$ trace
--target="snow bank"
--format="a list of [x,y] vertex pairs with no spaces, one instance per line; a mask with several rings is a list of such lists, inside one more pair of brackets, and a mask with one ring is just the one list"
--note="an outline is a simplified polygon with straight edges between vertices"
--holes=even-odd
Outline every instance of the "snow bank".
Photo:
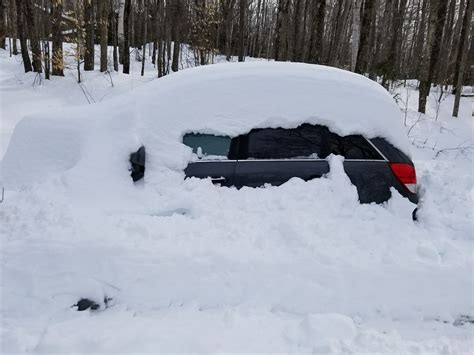
[[[304,122],[325,124],[341,135],[360,133],[368,137],[382,136],[404,151],[409,154],[408,142],[402,126],[399,109],[391,97],[382,87],[365,77],[338,69],[315,65],[288,63],[241,63],[229,65],[222,64],[200,67],[179,72],[142,86],[127,95],[69,112],[57,112],[53,114],[54,120],[29,120],[16,127],[10,146],[3,160],[3,184],[9,188],[15,188],[42,180],[46,171],[53,172],[71,167],[79,161],[81,179],[92,176],[96,179],[112,178],[111,172],[121,175],[119,168],[126,174],[124,163],[128,158],[128,154],[142,144],[146,146],[149,158],[147,169],[148,181],[159,178],[153,174],[158,173],[163,177],[163,169],[182,171],[190,159],[189,149],[181,143],[183,134],[187,132],[197,132],[223,134],[233,136],[247,132],[256,127],[295,127]],[[65,116],[72,122],[67,135],[63,133]],[[86,139],[87,150],[81,151],[82,144]],[[73,129],[76,133],[76,137],[71,137]],[[41,154],[47,151],[54,154]]]

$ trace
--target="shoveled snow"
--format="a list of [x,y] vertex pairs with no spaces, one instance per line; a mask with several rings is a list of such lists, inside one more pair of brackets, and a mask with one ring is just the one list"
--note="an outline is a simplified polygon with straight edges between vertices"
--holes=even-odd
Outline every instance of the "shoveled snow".
[[[461,118],[454,120],[445,113],[452,103],[452,96],[444,101],[439,119],[435,120],[431,105],[426,116],[412,111],[416,103],[416,91],[398,88],[407,107],[407,131],[421,186],[420,222],[410,221],[411,204],[397,193],[384,205],[359,205],[356,191],[344,172],[341,157],[331,156],[329,176],[308,182],[294,179],[279,187],[233,189],[214,186],[209,180],[183,179],[182,169],[192,153],[178,141],[185,127],[177,116],[165,118],[163,113],[180,111],[192,113],[193,92],[213,90],[211,85],[192,90],[172,81],[180,73],[169,76],[169,85],[186,93],[177,97],[166,96],[160,86],[164,79],[133,90],[133,100],[110,98],[100,105],[69,107],[35,115],[17,125],[2,166],[3,183],[8,184],[4,202],[0,206],[1,266],[1,352],[67,353],[214,352],[415,353],[459,354],[472,353],[474,346],[472,338],[473,324],[459,321],[473,316],[473,221],[472,120],[469,116],[469,102],[462,98]],[[134,185],[129,175],[128,154],[142,143],[149,147],[145,181]],[[247,128],[210,117],[213,127],[193,116],[187,118],[186,130],[213,129],[234,135]],[[78,312],[71,306],[84,296],[101,304],[99,312]],[[215,102],[213,107],[196,109],[196,113],[219,112],[220,102]],[[64,84],[69,78],[55,78],[47,85]],[[346,96],[340,102],[349,109],[354,101]],[[246,118],[245,102],[243,108],[232,112]],[[232,90],[228,91],[223,101],[230,102]],[[284,103],[273,103],[285,113]],[[282,125],[284,116],[273,116]],[[403,113],[397,112],[402,125]],[[143,106],[146,98],[150,109]],[[262,125],[266,118],[257,118]]]

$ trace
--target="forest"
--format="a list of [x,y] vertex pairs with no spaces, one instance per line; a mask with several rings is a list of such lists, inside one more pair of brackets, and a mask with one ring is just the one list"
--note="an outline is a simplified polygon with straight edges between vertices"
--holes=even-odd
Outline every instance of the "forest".
[[[457,117],[463,85],[471,85],[474,80],[474,53],[472,19],[472,0],[1,0],[0,13],[0,44],[4,49],[9,42],[10,55],[21,55],[25,72],[32,71],[44,74],[45,79],[63,75],[64,63],[63,42],[73,43],[79,82],[81,78],[81,64],[84,71],[97,70],[104,72],[112,69],[130,74],[130,59],[142,61],[142,73],[146,60],[154,65],[158,78],[176,71],[187,61],[188,66],[205,65],[213,62],[215,55],[225,55],[230,62],[235,57],[242,62],[247,57],[328,65],[360,73],[380,82],[386,89],[397,80],[418,79],[419,100],[418,111],[424,113],[432,85],[439,85],[442,89],[456,94],[452,115]],[[95,45],[100,46],[100,67],[94,68]],[[189,49],[192,56],[182,58],[183,46]]]

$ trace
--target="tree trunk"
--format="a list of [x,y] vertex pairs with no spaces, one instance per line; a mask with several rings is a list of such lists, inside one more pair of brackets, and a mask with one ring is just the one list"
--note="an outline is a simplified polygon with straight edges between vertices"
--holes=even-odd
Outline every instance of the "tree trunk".
[[108,51],[108,30],[109,8],[109,0],[99,0],[99,16],[100,38],[100,72],[104,72],[107,71]]
[[109,5],[110,7],[109,15],[110,19],[111,27],[111,33],[112,37],[111,40],[113,48],[113,63],[114,71],[118,71],[118,64],[119,66],[117,49],[118,45],[117,24],[117,18],[114,7],[114,1],[112,0]]
[[127,0],[119,0],[118,5],[118,9],[117,30],[118,44],[119,50],[118,49],[119,54],[119,63],[123,65],[124,49],[124,17],[125,1]]
[[310,47],[309,51],[310,55],[309,61],[312,63],[321,63],[322,56],[324,27],[325,16],[326,0],[317,0],[316,4],[313,4],[312,16],[312,22],[310,42]]
[[239,48],[238,61],[240,62],[244,62],[245,60],[245,46],[246,26],[246,22],[247,4],[247,0],[240,0],[239,15]]
[[147,38],[147,15],[148,17],[147,2],[149,0],[143,0],[143,20],[142,18],[143,23],[142,32],[143,30],[142,41],[143,39],[142,50],[142,61],[141,72],[141,76],[144,76],[145,64],[146,55],[145,54],[146,50]]
[[288,53],[287,49],[288,47],[288,14],[289,0],[279,0],[278,3],[277,17],[277,21],[275,33],[274,52],[274,57],[276,61],[286,61]]
[[[462,26],[463,18],[462,14],[464,13],[465,6],[466,4],[464,0],[461,0],[459,5],[458,18],[455,25],[454,32],[453,40],[452,47],[451,45],[452,50],[450,54],[450,60],[449,58],[450,63],[456,63],[456,58],[457,60],[458,55],[457,51],[459,47],[460,35],[462,31]],[[458,72],[454,69],[454,73],[453,86],[456,86]],[[453,94],[455,93],[453,90]]]
[[465,69],[466,65],[468,50],[467,51],[468,39],[469,38],[468,34],[470,30],[472,17],[472,0],[467,0],[466,8],[463,19],[459,45],[457,53],[456,67],[457,79],[455,83],[455,98],[453,110],[453,116],[458,117],[459,108]]
[[10,6],[10,11],[9,15],[12,40],[13,45],[12,46],[12,54],[14,55],[18,55],[17,39],[18,37],[18,25],[16,21],[17,17],[16,12],[16,7],[15,2],[14,0],[10,0],[9,4]]
[[360,33],[360,39],[355,68],[355,72],[362,74],[367,70],[367,58],[369,50],[370,39],[371,31],[373,25],[372,21],[373,17],[373,12],[375,9],[374,4],[374,0],[365,0],[363,10],[362,21]]
[[94,7],[92,1],[94,0],[84,0],[84,16],[85,38],[85,42],[84,65],[84,70],[89,71],[94,70]]
[[31,46],[32,51],[33,63],[33,68],[35,72],[40,73],[42,72],[41,53],[41,49],[38,37],[37,26],[36,26],[34,9],[33,7],[32,0],[24,0],[25,5],[24,7],[26,11],[25,14]]
[[173,13],[172,17],[171,30],[172,34],[171,35],[173,39],[173,50],[172,63],[171,68],[173,72],[177,72],[179,69],[180,44],[180,27],[181,19],[183,8],[181,2],[183,0],[174,0],[172,9]]
[[123,65],[123,74],[130,74],[130,65],[129,42],[129,24],[131,8],[131,0],[125,0],[124,6],[123,25],[123,35],[124,33],[123,40],[123,57],[122,61]]
[[430,10],[430,27],[428,32],[426,57],[424,60],[424,66],[421,75],[419,90],[419,99],[418,112],[425,113],[427,98],[429,94],[435,67],[436,67],[439,56],[440,43],[445,20],[446,18],[446,13],[447,1],[443,0],[434,0],[431,4],[432,8]]
[[301,14],[303,6],[302,5],[302,0],[295,0],[295,7],[293,19],[292,34],[291,38],[292,46],[291,56],[290,61],[296,61],[300,60],[300,48],[301,38],[300,34]]
[[18,33],[20,44],[22,59],[24,67],[25,73],[31,71],[32,71],[32,66],[28,51],[27,42],[25,23],[25,6],[23,0],[16,0],[17,14],[17,19]]
[[230,62],[232,55],[232,43],[233,21],[233,14],[234,10],[235,0],[223,0],[222,8],[225,25],[225,48],[226,60]]
[[352,32],[351,55],[351,71],[355,71],[359,47],[360,35],[360,23],[361,11],[362,0],[355,0],[353,4],[352,14],[353,16]]
[[61,24],[62,20],[63,4],[63,0],[51,0],[51,21],[52,29],[51,27],[52,37],[52,76],[64,76],[63,47],[63,43],[62,28]]
[[3,0],[0,0],[0,48],[5,49],[6,47],[6,37],[7,31],[5,18],[6,12],[6,7]]
[[45,14],[39,18],[42,19],[42,30],[43,34],[42,37],[43,47],[43,51],[44,55],[43,55],[45,79],[50,81],[51,65],[51,59],[50,50],[49,35],[51,32],[51,13],[45,11]]

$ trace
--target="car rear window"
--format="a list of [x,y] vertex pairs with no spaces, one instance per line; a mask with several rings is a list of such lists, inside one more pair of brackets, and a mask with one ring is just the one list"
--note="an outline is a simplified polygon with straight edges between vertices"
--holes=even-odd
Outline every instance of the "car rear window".
[[192,149],[194,153],[198,159],[227,159],[230,150],[231,138],[227,136],[218,136],[210,134],[189,133],[183,136],[183,143]]
[[252,130],[248,135],[242,137],[240,150],[239,159],[325,159],[328,155],[333,154],[344,156],[347,159],[361,159],[382,160],[381,156],[367,140],[361,136],[357,135],[346,136],[342,137],[329,131],[327,127],[316,125],[305,124],[293,129],[273,128]]

